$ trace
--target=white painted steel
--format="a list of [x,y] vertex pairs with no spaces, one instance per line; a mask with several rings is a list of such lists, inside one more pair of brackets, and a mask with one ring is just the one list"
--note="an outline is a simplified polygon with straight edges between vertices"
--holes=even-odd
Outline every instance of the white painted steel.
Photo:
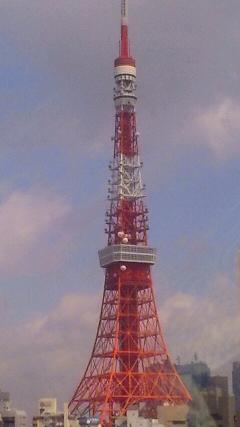
[[128,23],[128,0],[121,0],[121,21],[123,25],[127,25]]
[[144,187],[142,183],[141,171],[142,167],[142,163],[141,163],[138,155],[132,156],[127,156],[121,153],[120,153],[110,166],[110,169],[112,173],[111,176],[109,192],[109,200],[130,199],[135,199],[144,197]]
[[120,108],[125,106],[134,108],[136,104],[137,99],[136,90],[136,68],[131,66],[120,66],[115,68],[115,79],[114,98],[115,106],[117,110]]
[[146,246],[128,245],[124,245],[120,244],[118,245],[114,245],[108,246],[98,252],[99,256],[100,265],[103,269],[113,263],[119,262],[140,263],[151,264],[151,265],[155,264],[156,258],[156,249]]
[[130,75],[136,77],[136,67],[129,65],[119,65],[114,68],[114,73],[115,77],[123,74],[128,75]]

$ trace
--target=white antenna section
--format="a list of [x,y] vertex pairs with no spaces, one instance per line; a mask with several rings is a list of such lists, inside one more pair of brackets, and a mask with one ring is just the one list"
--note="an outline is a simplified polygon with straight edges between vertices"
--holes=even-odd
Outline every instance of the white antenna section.
[[123,25],[127,25],[128,23],[128,0],[121,0],[121,20]]

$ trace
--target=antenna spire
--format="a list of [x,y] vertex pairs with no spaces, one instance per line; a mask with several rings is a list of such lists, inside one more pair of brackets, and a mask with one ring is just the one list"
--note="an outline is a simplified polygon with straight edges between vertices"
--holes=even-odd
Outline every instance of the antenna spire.
[[129,57],[129,49],[128,30],[128,0],[121,0],[121,43],[120,56],[125,58],[128,57]]
[[122,25],[127,25],[128,23],[128,0],[121,0],[121,21]]

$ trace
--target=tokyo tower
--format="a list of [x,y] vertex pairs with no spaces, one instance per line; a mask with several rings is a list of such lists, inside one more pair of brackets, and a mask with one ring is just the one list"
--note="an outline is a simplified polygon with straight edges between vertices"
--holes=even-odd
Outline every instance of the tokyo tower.
[[69,413],[76,418],[82,416],[99,416],[101,424],[111,425],[115,416],[124,415],[130,405],[140,403],[166,405],[176,405],[188,402],[191,398],[171,361],[158,318],[151,275],[151,267],[155,263],[156,251],[148,245],[147,233],[148,229],[148,212],[144,200],[144,187],[141,176],[142,164],[139,157],[139,134],[136,128],[136,67],[134,58],[130,54],[128,34],[128,17],[127,0],[121,0],[121,36],[119,57],[115,61],[114,68],[115,84],[114,93],[115,115],[115,133],[112,139],[114,147],[113,159],[109,166],[110,171],[109,190],[109,208],[106,213],[106,232],[108,237],[107,246],[99,252],[100,266],[105,269],[105,279],[101,311],[96,337],[91,356],[85,372],[69,404]]

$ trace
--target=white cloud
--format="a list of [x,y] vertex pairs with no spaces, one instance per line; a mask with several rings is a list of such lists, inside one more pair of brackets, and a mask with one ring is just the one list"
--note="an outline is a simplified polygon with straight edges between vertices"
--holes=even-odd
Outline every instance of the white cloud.
[[39,267],[44,265],[43,258],[46,263],[46,269],[60,254],[53,250],[54,245],[58,242],[58,244],[65,239],[64,231],[64,227],[69,219],[72,209],[66,200],[48,191],[32,191],[28,192],[16,191],[10,194],[3,199],[0,204],[0,272],[7,275],[18,274],[28,274]]
[[218,159],[223,160],[233,155],[240,154],[240,105],[231,99],[230,98],[226,98],[216,105],[200,113],[194,120],[195,131],[198,133],[198,142],[208,147]]
[[240,342],[238,333],[240,326],[240,317],[237,302],[236,290],[226,276],[220,275],[212,286],[212,293],[207,296],[198,296],[185,293],[177,293],[168,298],[163,305],[160,312],[167,335],[169,344],[175,357],[178,355],[182,356],[186,361],[193,357],[195,352],[199,355],[202,360],[206,360],[212,368],[216,369],[229,362],[235,357],[239,356],[239,348]]
[[2,343],[2,349],[0,359],[0,367],[1,387],[5,387],[11,392],[13,400],[18,406],[22,406],[32,411],[39,398],[46,395],[58,396],[61,401],[70,399],[70,396],[78,382],[87,362],[95,335],[100,308],[100,298],[98,294],[68,294],[47,314],[42,314],[19,324],[0,329],[0,339]]

